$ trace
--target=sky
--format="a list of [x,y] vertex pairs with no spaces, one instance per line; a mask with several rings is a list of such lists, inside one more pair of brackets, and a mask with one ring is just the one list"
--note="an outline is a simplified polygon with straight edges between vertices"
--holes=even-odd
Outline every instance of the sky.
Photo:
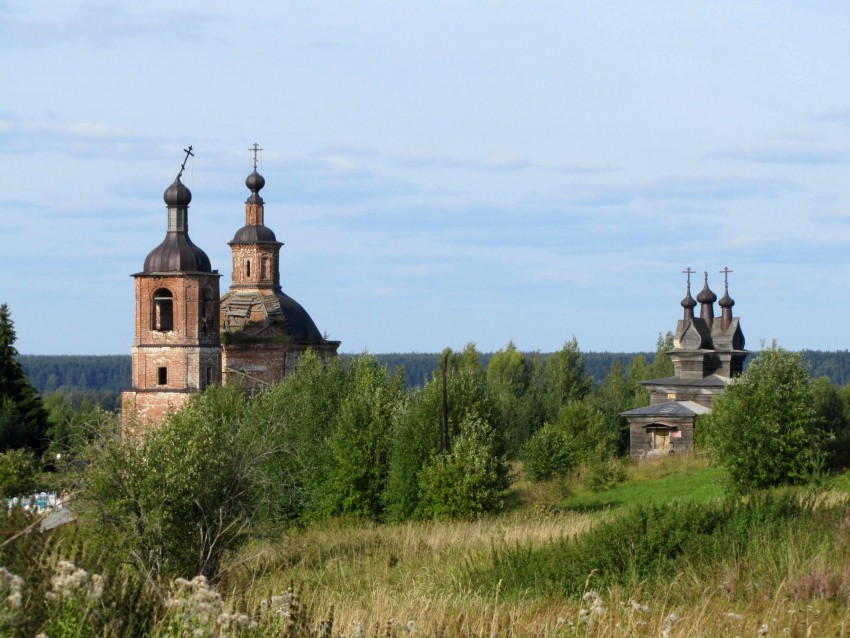
[[166,209],[161,195],[177,174],[189,144],[195,149],[183,179],[194,195],[189,211],[190,236],[209,256],[226,290],[231,280],[229,239],[244,222],[245,179],[252,169],[251,144],[259,143],[267,224],[285,244],[281,256],[282,289],[302,304],[328,338],[342,341],[340,352],[433,352],[474,342],[484,352],[504,348],[511,339],[522,351],[554,351],[574,336],[584,351],[652,351],[658,334],[676,328],[687,268],[695,269],[693,296],[702,288],[704,270],[715,294],[723,296],[723,267],[730,267],[729,288],[750,350],[774,339],[787,349],[849,349],[850,251],[850,2],[761,0],[595,2],[553,1],[314,2],[148,1],[144,3],[0,0],[0,302],[9,304],[23,354],[129,354],[133,337],[135,274],[166,233]]

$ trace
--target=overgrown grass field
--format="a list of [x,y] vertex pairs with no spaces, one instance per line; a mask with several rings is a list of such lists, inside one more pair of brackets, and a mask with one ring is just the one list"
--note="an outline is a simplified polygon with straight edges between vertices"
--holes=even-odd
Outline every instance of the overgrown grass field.
[[289,532],[283,538],[253,543],[228,563],[224,584],[228,598],[242,600],[249,609],[291,585],[315,618],[333,617],[340,635],[412,635],[516,636],[730,636],[734,635],[839,636],[850,630],[850,524],[846,478],[840,477],[818,494],[790,488],[732,503],[722,497],[722,472],[695,456],[629,467],[627,481],[601,494],[584,493],[574,485],[514,483],[511,510],[503,515],[465,522],[424,522],[385,526],[340,521]]
[[[99,575],[81,573],[63,558],[92,567],[97,561],[72,531],[22,537],[18,552],[8,553],[13,544],[0,548],[0,557],[9,571],[40,579],[28,595],[48,600],[32,619],[52,628],[50,636],[291,636],[615,636],[711,637],[716,636],[842,636],[850,633],[850,475],[835,475],[819,488],[784,488],[733,499],[723,496],[723,474],[699,457],[691,456],[626,467],[626,481],[598,495],[583,490],[579,482],[528,483],[517,466],[505,513],[466,521],[380,524],[342,518],[293,529],[265,529],[235,555],[227,555],[214,591],[203,580],[181,581],[165,592],[115,565]],[[9,603],[18,587],[9,574],[0,573],[0,598]],[[11,618],[15,612],[8,604],[0,612],[0,626]],[[16,626],[25,636],[26,621],[19,619]]]

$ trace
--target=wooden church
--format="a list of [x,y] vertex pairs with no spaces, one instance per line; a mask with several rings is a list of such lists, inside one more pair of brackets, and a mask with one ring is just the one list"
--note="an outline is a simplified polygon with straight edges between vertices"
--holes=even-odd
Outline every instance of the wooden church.
[[[745,341],[738,317],[733,317],[732,310],[735,302],[728,294],[728,268],[723,269],[725,293],[718,303],[721,313],[719,320],[715,319],[713,308],[718,296],[709,288],[707,271],[703,288],[696,300],[692,299],[690,276],[693,272],[689,267],[685,272],[687,276],[687,293],[681,304],[684,310],[682,319],[678,321],[674,338],[674,348],[668,352],[674,366],[674,376],[643,381],[650,393],[650,405],[621,413],[629,422],[630,436],[630,453],[633,458],[642,459],[676,453],[693,451],[696,417],[710,413],[714,397],[722,393],[726,385],[743,371],[743,364],[750,351],[745,350]],[[700,307],[699,317],[694,317],[694,309],[699,302]]]

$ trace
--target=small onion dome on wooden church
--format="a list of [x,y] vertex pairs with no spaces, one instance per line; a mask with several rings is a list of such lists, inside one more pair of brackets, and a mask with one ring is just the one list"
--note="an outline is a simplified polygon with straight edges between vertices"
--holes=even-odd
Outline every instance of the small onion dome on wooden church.
[[728,273],[733,272],[726,267],[723,272],[725,276],[725,289],[724,296],[720,299],[719,304],[721,308],[721,327],[724,332],[727,329],[731,323],[732,317],[732,308],[735,304],[735,301],[729,296],[728,285]]
[[724,309],[728,308],[730,309],[735,305],[735,301],[729,296],[728,287],[727,285],[724,295],[720,300],[718,305]]
[[163,197],[168,209],[168,225],[166,237],[145,259],[143,273],[169,272],[212,272],[210,260],[202,249],[193,244],[188,234],[188,206],[192,198],[191,191],[179,180],[183,170],[182,167],[180,173],[165,191]]
[[705,280],[704,287],[697,297],[697,300],[700,304],[700,317],[705,320],[710,330],[711,326],[712,327],[714,315],[713,305],[717,300],[717,296],[709,287],[707,280],[708,276],[707,271],[704,272]]
[[711,291],[707,282],[707,272],[704,272],[705,280],[704,287],[697,297],[697,301],[701,304],[712,304],[717,301],[717,297],[715,293]]
[[681,301],[681,305],[684,309],[684,321],[686,322],[692,320],[694,316],[693,311],[697,304],[691,295],[690,285],[690,281],[688,281],[687,290],[685,298]]

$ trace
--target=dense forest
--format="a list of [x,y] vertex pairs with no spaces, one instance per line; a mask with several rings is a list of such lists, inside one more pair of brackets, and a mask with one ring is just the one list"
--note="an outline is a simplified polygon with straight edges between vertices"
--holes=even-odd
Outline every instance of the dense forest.
[[[21,355],[19,359],[31,382],[42,394],[58,390],[96,392],[115,397],[130,385],[131,365],[131,355]],[[420,387],[424,385],[432,371],[438,368],[440,353],[379,353],[375,357],[393,372],[400,367],[404,368],[407,384],[411,387]],[[834,384],[842,386],[850,383],[850,351],[833,351],[803,350],[802,355],[809,367],[812,378],[827,376]],[[625,370],[636,356],[643,355],[650,364],[654,354],[649,352],[616,353],[612,352],[584,352],[585,369],[595,383],[601,383],[615,362],[619,362]],[[482,353],[482,366],[487,367],[492,353]],[[545,361],[550,353],[540,353],[540,357]],[[349,359],[355,355],[345,354],[340,356]]]
[[[42,393],[63,390],[76,390],[111,393],[116,394],[129,387],[131,371],[131,355],[21,355],[19,359],[31,382]],[[412,353],[375,354],[378,360],[393,372],[403,366],[407,384],[411,387],[420,387],[424,385],[432,371],[438,368],[440,353]],[[654,353],[590,353],[583,353],[587,372],[596,382],[601,382],[608,373],[615,361],[620,361],[625,369],[638,354],[643,354],[650,362]],[[492,353],[482,353],[481,358],[483,367],[487,366]],[[342,360],[350,360],[356,355],[343,353]],[[845,368],[850,378],[850,363]],[[540,355],[543,360],[550,354],[545,353]]]

